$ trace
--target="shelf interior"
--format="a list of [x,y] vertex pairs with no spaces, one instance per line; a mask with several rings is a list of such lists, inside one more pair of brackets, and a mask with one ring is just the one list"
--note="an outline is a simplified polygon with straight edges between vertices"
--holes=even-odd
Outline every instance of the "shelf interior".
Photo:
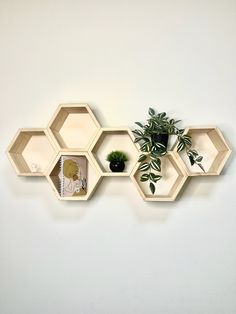
[[[133,142],[133,140],[129,134],[126,130],[114,130],[110,131],[104,130],[103,131],[100,136],[92,150],[93,157],[95,158],[101,169],[104,174],[117,176],[121,175],[122,176],[129,175],[133,168],[137,160],[139,154],[138,150]],[[109,153],[116,150],[124,152],[127,156],[129,160],[125,162],[125,170],[121,173],[115,173],[111,171],[109,167],[109,163],[106,159]]]
[[88,111],[86,107],[62,107],[50,127],[53,134],[59,144],[61,148],[74,148],[83,149],[88,145],[95,135],[98,129],[98,125],[96,123],[94,119]]
[[55,151],[44,131],[21,131],[18,136],[14,143],[9,151],[9,153],[19,173],[23,174],[42,175],[46,170],[54,155]]

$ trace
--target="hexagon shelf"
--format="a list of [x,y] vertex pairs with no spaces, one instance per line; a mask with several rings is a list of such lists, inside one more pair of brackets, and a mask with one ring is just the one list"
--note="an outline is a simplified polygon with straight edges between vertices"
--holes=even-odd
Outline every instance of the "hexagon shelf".
[[[202,164],[206,172],[202,172],[196,165],[190,166],[188,157],[182,153],[177,153],[177,143],[172,150],[162,157],[162,179],[156,183],[156,190],[154,195],[150,193],[148,182],[141,182],[138,159],[140,154],[139,146],[134,143],[134,136],[129,128],[101,128],[94,114],[87,104],[64,104],[59,106],[47,128],[36,128],[20,129],[10,145],[7,152],[9,158],[17,174],[23,176],[46,176],[58,199],[67,200],[87,200],[92,196],[102,177],[109,176],[127,176],[131,178],[142,198],[146,201],[174,201],[189,176],[219,175],[225,164],[231,152],[230,148],[219,129],[215,127],[190,127],[185,129],[185,134],[191,135],[192,145],[203,157]],[[61,161],[63,155],[70,159],[86,160],[78,157],[85,157],[87,162],[87,190],[85,195],[77,195],[82,192],[75,192],[76,196],[61,196]],[[128,158],[124,172],[110,172],[109,163],[106,158],[109,153],[116,150],[124,152]],[[75,174],[77,179],[72,176],[73,180],[77,180],[79,175]]]
[[[49,170],[48,171],[47,178],[58,199],[63,200],[88,200],[92,195],[101,179],[101,176],[99,172],[95,166],[91,158],[87,152],[81,152],[71,151],[66,153],[62,152],[61,152],[57,155],[55,159],[51,165]],[[61,157],[64,155],[74,157],[83,156],[86,158],[87,162],[87,192],[85,195],[79,196],[62,197],[61,194],[61,187],[59,175],[61,168]]]
[[[192,146],[198,151],[200,155],[204,156],[203,163],[202,163],[206,172],[202,172],[197,165],[190,166],[188,157],[182,152],[177,155],[184,161],[184,165],[188,175],[191,176],[217,175],[219,175],[223,168],[228,158],[231,153],[231,150],[224,137],[222,133],[218,128],[214,127],[187,127],[184,133],[191,136]],[[177,147],[173,148],[176,152]]]
[[176,198],[187,179],[187,175],[181,161],[178,161],[174,152],[168,152],[165,156],[161,157],[162,165],[162,169],[161,173],[154,171],[153,172],[162,176],[161,180],[156,183],[156,190],[155,194],[151,194],[149,187],[149,182],[140,182],[140,177],[142,173],[138,170],[139,166],[139,162],[132,173],[131,178],[143,199],[146,201],[174,201]]
[[64,104],[59,106],[51,121],[48,126],[49,131],[51,135],[55,142],[61,150],[71,149],[80,151],[87,150],[92,142],[96,134],[100,127],[99,123],[91,110],[87,104]]
[[9,147],[8,151],[8,155],[11,162],[17,174],[23,176],[44,176],[50,163],[55,156],[56,152],[56,148],[49,136],[46,129],[34,128],[30,128],[26,129],[20,129],[17,133],[15,137]]
[[[134,142],[134,136],[129,128],[101,128],[94,141],[94,142],[90,148],[89,152],[95,163],[103,176],[130,176],[131,172],[135,165],[138,159],[139,153],[138,147]],[[124,163],[126,164],[124,172],[112,172],[109,168],[109,163],[106,159],[107,155],[111,152],[116,150],[124,152],[128,156],[128,161]]]

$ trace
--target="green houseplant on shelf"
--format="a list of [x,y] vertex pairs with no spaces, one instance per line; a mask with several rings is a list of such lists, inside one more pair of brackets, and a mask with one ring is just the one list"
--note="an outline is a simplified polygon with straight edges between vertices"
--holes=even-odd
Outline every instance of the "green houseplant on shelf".
[[128,157],[127,156],[124,152],[118,151],[112,151],[112,152],[108,154],[106,160],[110,162],[109,166],[111,171],[114,172],[123,172],[123,171],[125,168],[125,161],[128,161]]
[[200,167],[202,171],[205,171],[201,163],[203,159],[203,157],[199,155],[197,151],[192,148],[191,136],[184,133],[184,129],[175,126],[182,120],[176,120],[167,116],[166,112],[157,113],[152,107],[148,111],[149,117],[144,125],[140,122],[136,122],[134,123],[140,127],[132,131],[135,136],[134,143],[139,143],[141,152],[138,161],[140,163],[139,170],[143,173],[140,178],[141,182],[149,181],[149,188],[152,194],[154,194],[156,190],[155,183],[163,177],[156,173],[161,171],[161,157],[167,154],[167,150],[168,140],[170,135],[175,135],[178,141],[177,150],[178,152],[185,151],[189,159],[191,165],[195,164]]

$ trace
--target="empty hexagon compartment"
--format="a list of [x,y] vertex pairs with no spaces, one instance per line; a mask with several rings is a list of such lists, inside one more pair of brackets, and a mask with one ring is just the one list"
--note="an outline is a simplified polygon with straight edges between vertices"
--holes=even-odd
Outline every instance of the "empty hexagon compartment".
[[[182,159],[184,163],[185,168],[189,176],[219,175],[223,168],[231,152],[230,148],[219,129],[215,127],[188,127],[183,134],[187,134],[191,136],[192,145],[192,149],[195,149],[203,158],[201,163],[204,168],[205,172],[204,172],[196,165],[191,166],[187,155],[184,151],[179,153],[178,152],[178,157]],[[173,150],[177,151],[177,144]]]
[[87,104],[64,104],[59,106],[57,110],[48,127],[51,134],[57,144],[61,150],[71,149],[81,151],[86,151],[94,138],[100,126],[96,118],[91,110]]
[[[130,176],[131,172],[135,165],[138,159],[139,151],[138,146],[134,142],[134,136],[129,128],[101,128],[94,141],[89,151],[95,163],[97,164],[98,168],[103,176]],[[123,172],[112,172],[109,167],[109,163],[106,159],[108,154],[113,151],[123,151],[127,156],[129,160],[125,162],[125,168]]]
[[181,161],[178,161],[176,157],[174,152],[168,152],[165,156],[161,157],[161,166],[162,170],[159,172],[153,170],[151,171],[163,177],[155,184],[156,188],[155,194],[152,194],[149,188],[149,181],[143,182],[140,181],[140,177],[144,173],[139,170],[140,163],[137,163],[132,173],[131,178],[143,199],[146,201],[174,201],[176,198],[187,179],[187,175],[185,171]]
[[[94,164],[91,158],[87,152],[69,151],[71,152],[60,152],[52,163],[47,174],[47,178],[55,193],[59,200],[88,200],[92,195],[101,179],[101,176]],[[73,157],[77,157],[81,156],[86,158],[87,164],[86,179],[87,183],[86,194],[84,195],[66,196],[62,196],[61,190],[62,186],[60,171],[61,172],[61,156],[69,156],[73,161]]]
[[56,153],[56,149],[48,134],[46,129],[34,128],[29,128],[27,129],[20,129],[13,140],[7,152],[10,160],[17,174],[23,176],[44,176],[47,169],[52,160]]

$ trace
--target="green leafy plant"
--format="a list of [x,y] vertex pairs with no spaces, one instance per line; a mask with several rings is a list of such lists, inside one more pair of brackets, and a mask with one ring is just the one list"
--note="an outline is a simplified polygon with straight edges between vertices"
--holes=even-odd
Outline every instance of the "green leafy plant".
[[135,141],[133,142],[139,143],[141,152],[142,152],[139,157],[138,162],[140,162],[139,170],[143,173],[140,178],[141,182],[149,181],[149,188],[152,194],[154,194],[156,189],[155,185],[162,177],[161,175],[157,175],[154,171],[161,172],[161,157],[167,154],[167,147],[163,143],[154,141],[154,136],[158,134],[162,134],[175,135],[178,141],[177,150],[179,152],[185,150],[188,157],[191,165],[195,164],[200,167],[202,171],[206,172],[205,171],[201,163],[203,159],[203,157],[199,155],[197,151],[190,148],[192,147],[191,136],[187,134],[184,134],[185,129],[175,126],[182,120],[176,120],[167,116],[166,112],[157,113],[153,108],[149,108],[148,113],[149,117],[144,125],[140,122],[135,122],[135,124],[139,126],[139,129],[132,130],[135,135]]
[[123,161],[126,162],[124,161],[128,161],[128,157],[127,156],[124,152],[118,151],[112,151],[112,152],[108,154],[106,160],[110,162],[115,161],[121,161],[119,162]]

